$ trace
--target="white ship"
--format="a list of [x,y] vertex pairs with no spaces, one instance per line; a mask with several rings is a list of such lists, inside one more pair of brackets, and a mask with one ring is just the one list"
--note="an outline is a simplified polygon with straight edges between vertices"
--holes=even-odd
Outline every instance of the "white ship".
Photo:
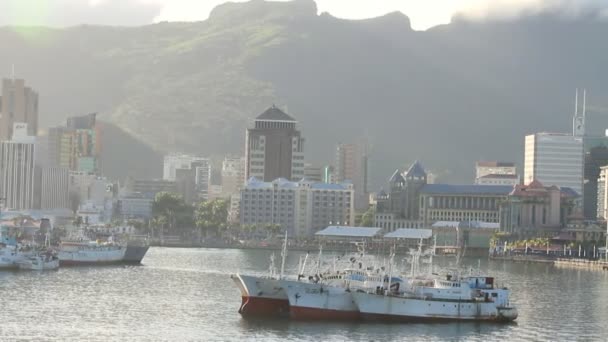
[[112,243],[104,243],[104,244],[93,241],[62,242],[59,247],[58,257],[61,265],[76,265],[99,264],[105,264],[118,263],[122,262],[126,251],[126,246],[117,245]]
[[510,291],[505,288],[496,288],[493,277],[473,276],[460,279],[448,276],[445,280],[436,279],[432,280],[423,280],[419,283],[413,282],[410,288],[401,293],[381,288],[374,292],[353,292],[353,298],[363,319],[379,319],[385,321],[395,320],[401,321],[467,320],[472,321],[484,320],[489,321],[512,321],[516,319],[518,314],[516,309],[510,305],[509,300]]
[[20,270],[53,270],[59,268],[59,258],[51,253],[48,252],[44,253],[38,253],[28,257],[18,262],[18,266]]
[[[325,274],[318,278],[311,279],[307,282],[301,281],[297,282],[293,281],[283,282],[283,287],[286,291],[289,302],[290,318],[300,320],[359,320],[359,310],[352,295],[354,291],[365,289],[373,289],[388,283],[388,278],[366,270],[358,270],[349,269],[333,274]],[[398,284],[403,282],[402,278],[393,277],[393,284]]]

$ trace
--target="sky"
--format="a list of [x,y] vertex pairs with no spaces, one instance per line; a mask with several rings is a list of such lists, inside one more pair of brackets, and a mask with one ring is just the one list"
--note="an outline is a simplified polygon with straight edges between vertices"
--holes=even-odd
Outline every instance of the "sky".
[[[205,20],[215,6],[226,1],[221,0],[0,0],[0,26],[11,25],[40,25],[58,27],[86,24],[115,25],[142,25],[160,21],[192,21]],[[575,15],[586,9],[602,10],[608,17],[608,0],[316,0],[320,13],[327,12],[339,18],[356,19],[375,17],[394,11],[400,11],[409,16],[414,29],[423,30],[433,26],[448,23],[455,13],[473,19],[493,17],[509,18],[523,14],[558,9],[569,15]],[[232,0],[238,2],[243,0]]]

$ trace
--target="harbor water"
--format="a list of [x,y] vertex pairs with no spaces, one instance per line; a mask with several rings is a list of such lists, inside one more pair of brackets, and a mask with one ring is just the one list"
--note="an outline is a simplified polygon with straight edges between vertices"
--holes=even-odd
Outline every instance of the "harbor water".
[[[605,341],[608,337],[608,272],[577,269],[557,268],[549,264],[529,264],[481,259],[479,265],[483,273],[497,277],[499,284],[508,286],[512,290],[511,301],[518,308],[519,318],[512,324],[476,323],[391,324],[371,323],[294,322],[280,319],[245,320],[237,312],[241,301],[240,294],[228,275],[237,272],[262,275],[267,272],[271,251],[261,250],[151,248],[143,261],[144,266],[114,266],[62,268],[56,271],[40,272],[0,271],[0,341],[18,340],[157,341],[241,341],[252,340],[277,341],[389,341],[393,340],[428,341],[458,340],[473,341],[507,340],[512,341],[570,341],[574,340]],[[295,272],[301,252],[291,252],[287,261],[288,271]],[[453,266],[453,258],[435,258],[436,268],[445,270]],[[478,259],[465,259],[463,265],[477,268]]]

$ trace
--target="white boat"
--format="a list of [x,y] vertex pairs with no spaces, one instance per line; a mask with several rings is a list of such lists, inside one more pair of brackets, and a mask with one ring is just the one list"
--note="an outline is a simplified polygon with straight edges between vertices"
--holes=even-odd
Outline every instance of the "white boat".
[[[365,270],[348,269],[334,274],[325,274],[308,281],[284,281],[282,286],[286,290],[289,301],[290,318],[300,320],[354,320],[359,319],[359,311],[351,293],[358,290],[376,288],[388,282],[388,278],[384,279],[381,275]],[[393,278],[393,283],[397,284],[401,279]]]
[[61,265],[86,265],[120,263],[122,262],[126,251],[126,246],[119,245],[111,243],[99,243],[95,241],[79,241],[75,242],[62,242],[59,247],[58,257]]
[[18,266],[20,270],[53,270],[59,268],[59,258],[51,253],[38,253],[18,262]]
[[410,288],[399,294],[391,290],[382,289],[375,292],[353,292],[353,298],[363,319],[368,319],[388,321],[392,320],[407,321],[465,320],[470,321],[484,320],[489,321],[512,321],[516,319],[518,314],[516,308],[509,305],[509,289],[496,287],[492,277],[476,276],[461,278],[448,276],[445,280],[436,279],[432,280],[423,280],[419,283],[413,282]]

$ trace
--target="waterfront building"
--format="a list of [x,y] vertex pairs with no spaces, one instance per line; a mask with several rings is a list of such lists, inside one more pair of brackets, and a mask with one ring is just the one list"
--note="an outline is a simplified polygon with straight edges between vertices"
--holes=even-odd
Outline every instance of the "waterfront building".
[[260,227],[270,224],[277,224],[292,237],[309,237],[319,230],[331,225],[340,225],[345,226],[352,225],[354,221],[354,186],[349,183],[331,184],[310,182],[304,179],[297,182],[293,182],[282,178],[269,182],[264,182],[252,177],[241,191],[240,206],[240,225],[253,225]]
[[240,219],[240,211],[241,195],[240,193],[238,194],[234,194],[230,196],[230,203],[228,213],[228,222],[233,224],[235,223],[239,223]]
[[392,231],[398,228],[423,228],[424,221],[420,215],[420,194],[422,189],[427,183],[427,176],[425,170],[417,160],[403,175],[400,170],[396,170],[388,181],[388,193],[382,190],[376,195],[376,204],[375,225],[388,231]]
[[55,209],[70,208],[69,199],[69,170],[64,168],[56,167],[41,167],[41,199],[40,208],[43,210]]
[[570,188],[564,187],[560,188],[556,186],[545,186],[540,182],[535,180],[527,185],[516,185],[504,201],[500,202],[501,216],[501,231],[507,233],[523,238],[543,236],[548,237],[552,237],[565,227],[569,217],[575,213],[575,201],[579,195],[575,191]]
[[195,177],[196,175],[196,169],[175,169],[175,172],[177,191],[182,197],[186,203],[191,204],[195,203],[199,199],[197,198],[196,181]]
[[366,148],[363,144],[339,144],[336,148],[335,170],[334,177],[335,182],[340,182],[349,181],[353,183],[356,192],[355,197],[355,208],[359,210],[364,210],[368,208],[369,204],[368,189],[368,158]]
[[246,162],[244,157],[232,157],[228,156],[223,160],[222,165],[221,176],[222,190],[225,196],[228,197],[234,194],[238,194],[240,190],[245,182],[245,164]]
[[431,227],[436,244],[438,250],[464,250],[464,255],[482,255],[487,253],[490,247],[491,241],[495,233],[499,231],[500,223],[473,221],[436,221]]
[[257,179],[269,182],[279,178],[283,178],[293,181],[297,181],[304,177],[304,139],[296,128],[297,121],[274,105],[255,118],[254,128],[248,128],[246,132],[246,178],[254,177]]
[[528,184],[535,180],[539,181],[548,186],[568,187],[576,191],[579,195],[583,195],[583,168],[584,164],[583,137],[566,134],[556,133],[536,133],[525,137],[524,180],[524,184]]
[[476,221],[492,223],[500,223],[500,203],[506,199],[513,188],[512,186],[486,185],[460,185],[438,184],[427,184],[420,190],[420,215],[423,221],[423,226],[429,226],[438,221]]
[[0,100],[0,141],[7,141],[13,138],[13,129],[15,123],[25,123],[27,128],[27,136],[36,136],[38,129],[38,93],[26,85],[23,79],[13,79],[3,79]]
[[584,188],[583,193],[584,217],[588,220],[595,220],[599,217],[604,217],[603,212],[601,216],[597,216],[598,209],[604,210],[597,204],[599,187],[598,180],[600,177],[600,171],[601,167],[608,165],[608,136],[584,136]]

